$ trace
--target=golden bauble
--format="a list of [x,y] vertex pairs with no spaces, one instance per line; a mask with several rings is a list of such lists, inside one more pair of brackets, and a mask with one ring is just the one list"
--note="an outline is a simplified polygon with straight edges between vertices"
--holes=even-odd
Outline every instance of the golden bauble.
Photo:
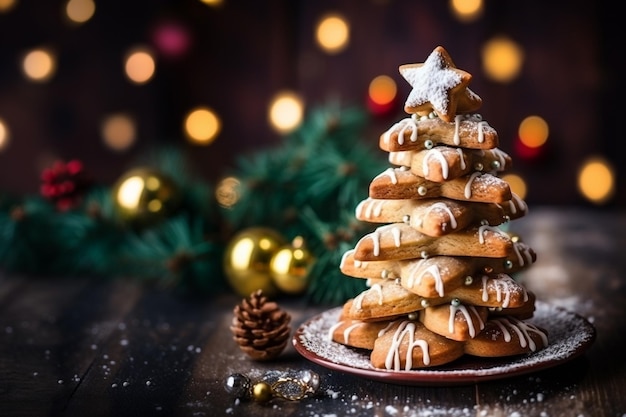
[[264,227],[252,227],[241,231],[232,238],[225,249],[224,270],[230,285],[239,296],[247,296],[259,289],[269,296],[274,295],[277,291],[270,272],[270,262],[273,256],[286,242],[282,235],[272,229]]
[[149,168],[136,168],[127,172],[118,179],[113,188],[113,203],[119,217],[126,222],[138,225],[149,225],[161,220],[172,214],[179,206],[181,199],[181,195],[174,181],[156,170]]
[[273,395],[272,388],[270,384],[264,381],[262,381],[254,384],[252,388],[252,396],[255,401],[260,402],[266,402],[272,399]]
[[291,294],[301,294],[307,289],[309,272],[315,260],[309,250],[305,246],[302,237],[297,237],[291,244],[281,247],[273,256],[270,263],[270,269],[274,283],[281,291]]

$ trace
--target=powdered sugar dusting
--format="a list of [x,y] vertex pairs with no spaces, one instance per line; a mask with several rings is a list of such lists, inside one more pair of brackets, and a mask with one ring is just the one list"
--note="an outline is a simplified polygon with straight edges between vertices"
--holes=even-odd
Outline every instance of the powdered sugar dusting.
[[405,67],[400,68],[401,75],[409,82],[413,88],[408,97],[405,106],[414,107],[430,102],[435,110],[439,113],[447,114],[449,103],[449,91],[459,85],[463,81],[458,72],[448,68],[444,59],[440,52],[434,50],[421,66]]
[[[548,331],[549,344],[546,348],[528,355],[504,358],[500,361],[491,362],[475,367],[464,365],[462,369],[454,369],[454,362],[444,368],[403,371],[392,371],[400,378],[406,374],[407,381],[417,380],[421,377],[430,378],[449,375],[454,378],[465,379],[488,377],[514,375],[547,368],[574,358],[585,351],[595,339],[595,329],[586,319],[567,310],[538,301],[534,317],[527,321]],[[347,372],[351,369],[375,371],[387,374],[389,371],[374,369],[370,362],[369,351],[355,350],[329,340],[328,329],[337,321],[342,308],[335,308],[327,311],[313,318],[301,326],[297,335],[297,346],[320,358],[322,363],[329,362],[345,367]]]

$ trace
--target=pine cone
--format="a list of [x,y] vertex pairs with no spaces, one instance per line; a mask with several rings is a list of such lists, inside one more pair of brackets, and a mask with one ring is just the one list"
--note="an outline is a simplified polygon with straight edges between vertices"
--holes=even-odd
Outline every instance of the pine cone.
[[269,360],[278,356],[285,349],[291,330],[290,325],[291,317],[274,302],[269,302],[260,289],[246,298],[234,308],[234,317],[230,328],[235,340],[242,350],[255,360]]

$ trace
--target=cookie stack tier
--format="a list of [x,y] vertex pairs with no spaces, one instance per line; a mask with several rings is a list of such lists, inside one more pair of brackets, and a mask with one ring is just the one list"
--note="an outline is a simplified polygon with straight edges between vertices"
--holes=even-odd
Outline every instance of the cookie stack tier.
[[527,214],[527,206],[498,175],[509,169],[512,163],[511,157],[498,148],[498,134],[476,111],[482,103],[481,99],[467,87],[472,76],[456,67],[445,50],[438,46],[423,64],[402,65],[400,71],[413,87],[405,106],[409,116],[395,124],[380,136],[379,147],[388,154],[391,166],[370,181],[369,196],[356,207],[356,219],[381,225],[372,232],[362,237],[354,248],[343,254],[340,270],[349,277],[368,280],[368,289],[344,303],[340,320],[330,329],[329,338],[344,345],[371,350],[372,367],[393,370],[409,370],[446,364],[464,355],[494,357],[526,354],[544,348],[548,343],[546,331],[524,321],[533,316],[535,297],[510,275],[523,270],[535,262],[536,254],[529,246],[502,230],[501,226]]

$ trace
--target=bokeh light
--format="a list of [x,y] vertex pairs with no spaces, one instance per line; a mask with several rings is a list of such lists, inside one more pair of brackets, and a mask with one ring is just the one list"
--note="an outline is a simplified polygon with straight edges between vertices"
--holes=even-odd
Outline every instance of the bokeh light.
[[125,60],[125,72],[127,77],[133,82],[137,84],[145,84],[153,77],[156,67],[152,52],[145,48],[135,48],[128,53]]
[[5,12],[7,12],[13,8],[17,3],[17,1],[15,0],[0,0],[0,13]]
[[232,177],[226,177],[219,182],[215,193],[216,199],[219,205],[226,208],[231,208],[239,201],[240,197],[240,182],[238,178]]
[[483,0],[450,0],[449,5],[451,10],[453,14],[459,21],[467,23],[476,20],[482,16],[484,8],[484,4]]
[[184,131],[190,141],[196,144],[207,145],[213,142],[221,130],[221,122],[217,115],[213,110],[206,107],[200,107],[189,112],[185,119],[184,126]]
[[278,94],[272,99],[270,103],[268,117],[270,126],[280,133],[287,133],[297,128],[302,122],[304,111],[304,105],[302,99],[294,93],[286,91]]
[[375,104],[382,105],[387,105],[395,99],[397,94],[397,86],[395,82],[391,77],[385,75],[381,75],[376,77],[370,82],[368,90],[369,97]]
[[514,193],[523,200],[527,197],[527,185],[523,178],[516,174],[510,174],[502,175],[502,179],[508,183],[511,190]]
[[495,81],[505,83],[514,80],[520,73],[524,58],[524,54],[522,48],[512,40],[506,37],[500,36],[491,39],[484,44],[481,52],[483,69],[486,76]]
[[222,5],[223,4],[223,0],[200,0],[201,2],[210,6],[217,7]]
[[66,5],[65,11],[67,16],[70,21],[77,23],[83,23],[89,20],[94,15],[96,7],[93,0],[69,0]]
[[42,82],[49,80],[53,75],[56,68],[55,56],[49,50],[43,49],[34,49],[26,54],[23,61],[23,71],[26,76],[33,81]]
[[144,180],[138,176],[134,176],[127,179],[120,185],[119,189],[118,198],[118,202],[122,207],[132,209],[138,206],[141,197],[141,193],[144,187]]
[[9,142],[9,130],[6,123],[1,118],[0,120],[0,151],[1,151],[7,147]]
[[613,196],[615,191],[615,182],[614,171],[610,163],[601,157],[595,156],[587,159],[581,166],[578,172],[578,188],[583,197],[595,204],[603,204],[610,200]]
[[340,14],[331,14],[326,16],[325,16],[318,22],[316,32],[316,41],[321,48],[328,53],[335,54],[340,52],[345,49],[349,42],[349,38],[350,32],[348,23]]
[[155,46],[162,55],[171,58],[178,58],[186,54],[190,47],[191,43],[191,36],[188,30],[183,24],[173,21],[160,23],[154,30],[152,36],[152,40]]
[[110,149],[117,151],[124,151],[131,147],[136,142],[136,129],[134,120],[129,115],[123,114],[116,114],[106,117],[103,121],[101,127],[101,135],[104,142]]
[[545,144],[549,135],[549,127],[547,122],[539,116],[533,115],[525,118],[520,124],[518,128],[518,133],[520,141],[529,148],[538,148]]

